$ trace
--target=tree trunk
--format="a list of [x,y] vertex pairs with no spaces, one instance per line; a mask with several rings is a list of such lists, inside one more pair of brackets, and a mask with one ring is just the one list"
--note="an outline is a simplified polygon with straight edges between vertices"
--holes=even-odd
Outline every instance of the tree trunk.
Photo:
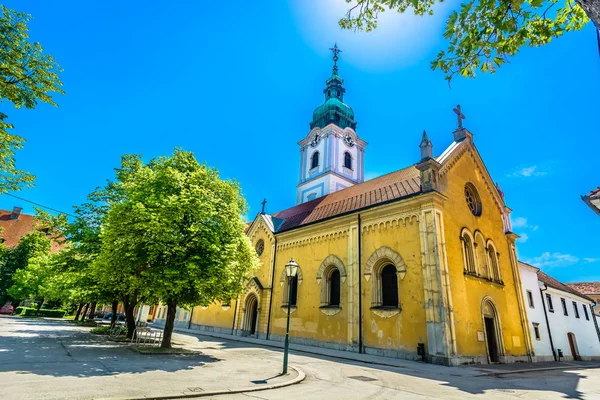
[[600,30],[600,0],[576,0],[578,4],[584,11],[593,23],[595,25],[596,29]]
[[171,340],[174,327],[174,322],[176,314],[177,302],[169,300],[167,303],[167,316],[163,333],[163,339],[161,344],[161,348],[165,348],[170,349],[171,347]]
[[123,302],[126,307],[126,318],[127,330],[128,330],[127,334],[127,338],[130,339],[134,338],[135,328],[136,330],[136,325],[134,313],[135,306],[136,306],[138,301],[137,296],[137,290],[136,293],[130,298],[126,295],[127,303]]
[[89,303],[86,303],[83,311],[81,317],[81,322],[85,321],[86,315],[89,307]]
[[97,302],[92,302],[91,306],[91,310],[89,315],[88,320],[93,321],[93,318],[94,320],[97,304]]
[[13,309],[17,309],[15,308],[19,307],[21,301],[19,300],[13,300],[11,304],[13,307]]
[[39,312],[41,308],[44,303],[44,299],[43,299],[38,303],[36,311],[38,311]]
[[78,307],[74,320],[76,321],[78,320],[81,313],[82,309],[84,305],[83,303],[79,303]]
[[115,299],[112,303],[112,312],[110,326],[112,330],[115,327],[117,318],[118,301],[116,300]]

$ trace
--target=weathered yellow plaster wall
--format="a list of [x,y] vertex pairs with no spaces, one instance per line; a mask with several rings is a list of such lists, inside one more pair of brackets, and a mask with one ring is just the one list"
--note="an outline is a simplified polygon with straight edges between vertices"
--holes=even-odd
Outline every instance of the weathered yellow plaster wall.
[[[349,279],[341,283],[341,310],[338,314],[331,316],[325,314],[320,310],[321,300],[321,287],[326,281],[322,279],[321,284],[317,283],[317,273],[322,262],[330,255],[336,255],[348,270],[348,234],[349,220],[341,218],[334,224],[329,223],[321,224],[317,227],[309,227],[300,229],[278,236],[277,265],[276,263],[271,326],[271,334],[285,336],[287,310],[284,306],[284,288],[281,282],[285,264],[292,258],[299,264],[302,275],[302,280],[298,286],[297,309],[291,313],[290,322],[290,335],[294,337],[332,342],[336,342],[341,345],[345,345],[348,340],[348,329],[347,325],[348,311],[347,303],[349,287]],[[313,240],[305,240],[316,235],[321,237]]]
[[[444,193],[448,198],[443,207],[446,246],[454,311],[455,326],[458,354],[464,356],[487,356],[486,343],[477,339],[477,331],[484,331],[482,312],[482,301],[486,295],[493,299],[499,314],[505,351],[505,355],[526,355],[525,341],[519,315],[518,294],[516,289],[510,260],[509,243],[505,235],[500,210],[488,188],[482,172],[477,166],[471,154],[467,153],[461,157],[448,173],[448,187]],[[460,234],[463,227],[468,228],[473,235],[478,229],[486,239],[492,239],[500,255],[498,259],[504,286],[488,282],[482,279],[465,275],[462,249]],[[467,182],[471,182],[476,188],[482,201],[482,215],[476,218],[470,211],[465,200],[464,187]]]
[[194,307],[191,320],[192,324],[232,329],[233,323],[233,318],[236,305],[236,301],[232,300],[229,308],[223,308],[222,304],[218,302],[211,304],[208,308],[200,307]]
[[[404,351],[416,353],[418,343],[427,343],[424,306],[423,277],[421,265],[419,226],[415,212],[406,213],[396,205],[362,214],[363,231],[362,240],[362,278],[363,340],[366,347]],[[398,281],[399,299],[401,310],[397,315],[386,318],[376,315],[371,308],[372,304],[374,275],[367,281],[364,274],[367,263],[372,254],[383,246],[388,247],[400,255],[406,264],[406,276]],[[408,216],[399,220],[393,217],[402,214]]]

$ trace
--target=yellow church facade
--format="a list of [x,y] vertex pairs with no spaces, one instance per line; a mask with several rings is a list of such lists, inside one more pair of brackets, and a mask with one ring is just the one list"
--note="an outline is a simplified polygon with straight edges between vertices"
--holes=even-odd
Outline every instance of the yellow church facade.
[[[515,248],[516,235],[510,229],[510,210],[504,203],[503,194],[494,183],[474,143],[473,136],[462,124],[462,114],[457,106],[458,124],[449,147],[438,157],[432,156],[432,145],[426,133],[422,136],[420,158],[415,146],[415,165],[364,182],[364,154],[367,143],[357,135],[353,110],[342,101],[345,90],[337,68],[337,53],[334,49],[334,68],[324,90],[325,102],[315,110],[309,134],[300,143],[300,174],[296,206],[273,214],[259,213],[246,231],[259,256],[261,266],[251,273],[243,293],[228,304],[214,304],[192,310],[189,326],[203,331],[281,341],[285,338],[288,303],[290,297],[290,342],[341,350],[447,364],[531,361],[532,347],[524,306]],[[285,273],[285,266],[292,258],[299,266],[297,277],[289,279]]]

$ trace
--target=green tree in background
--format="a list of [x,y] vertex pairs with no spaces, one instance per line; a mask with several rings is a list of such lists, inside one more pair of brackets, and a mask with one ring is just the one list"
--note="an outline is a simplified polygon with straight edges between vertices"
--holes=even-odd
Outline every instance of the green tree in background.
[[120,202],[111,205],[102,232],[102,247],[100,258],[109,275],[128,280],[129,288],[148,301],[165,303],[168,307],[162,347],[171,348],[171,339],[177,307],[190,307],[209,304],[216,300],[227,301],[238,296],[248,272],[257,266],[257,258],[244,231],[246,226],[242,217],[248,208],[237,183],[220,179],[217,171],[197,162],[192,153],[176,150],[171,157],[158,157],[143,165],[140,156],[124,156],[119,181],[123,196]]
[[51,249],[51,242],[44,232],[37,231],[32,231],[21,238],[19,244],[15,247],[7,249],[3,252],[4,256],[0,268],[0,303],[3,304],[10,299],[15,307],[25,298],[15,298],[9,293],[9,289],[15,284],[14,276],[17,271],[26,269],[30,262],[37,257],[48,255]]
[[[439,52],[435,60],[431,62],[432,69],[439,69],[445,73],[446,80],[450,81],[456,73],[466,77],[475,77],[477,71],[494,73],[498,67],[507,62],[509,57],[515,55],[524,45],[533,47],[544,45],[567,32],[581,29],[591,18],[597,29],[600,29],[600,0],[471,0],[462,4],[459,9],[451,13],[443,36],[449,41],[448,49]],[[377,28],[379,14],[387,10],[391,10],[403,13],[410,8],[417,16],[432,15],[436,0],[344,0],[353,4],[345,17],[339,21],[341,28],[368,31]]]
[[[40,102],[56,105],[50,93],[54,92],[64,94],[58,74],[62,71],[51,55],[44,54],[41,44],[37,42],[30,42],[27,24],[31,19],[30,15],[1,6],[0,25],[0,102],[6,100],[12,103],[15,108],[25,107],[32,109]],[[30,186],[35,177],[27,172],[17,169],[15,163],[15,151],[23,147],[25,139],[11,132],[13,125],[6,122],[7,115],[0,112],[0,194]]]

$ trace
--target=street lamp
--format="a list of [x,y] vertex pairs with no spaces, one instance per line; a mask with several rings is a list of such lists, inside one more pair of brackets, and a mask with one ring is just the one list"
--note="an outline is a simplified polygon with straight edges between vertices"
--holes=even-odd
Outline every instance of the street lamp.
[[298,269],[299,265],[291,258],[289,263],[285,265],[285,270],[287,278],[288,277],[287,281],[288,287],[288,294],[287,317],[287,322],[285,339],[284,350],[283,370],[282,374],[284,375],[287,374],[288,361],[289,339],[290,313],[291,309],[292,289],[292,280],[297,274]]

